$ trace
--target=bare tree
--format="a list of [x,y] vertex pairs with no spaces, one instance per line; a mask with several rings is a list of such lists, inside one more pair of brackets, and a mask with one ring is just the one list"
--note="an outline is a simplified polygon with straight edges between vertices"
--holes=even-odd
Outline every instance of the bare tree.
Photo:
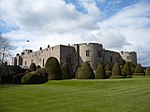
[[11,58],[11,53],[10,52],[12,49],[12,47],[9,39],[5,37],[3,37],[0,33],[0,65],[1,65],[5,64],[8,60],[9,59]]
[[7,63],[10,58],[11,60],[11,53],[10,52],[12,49],[13,48],[9,39],[3,36],[2,35],[0,32],[0,83],[1,85],[1,80],[2,76],[6,75],[6,73],[7,75],[9,71],[6,64]]

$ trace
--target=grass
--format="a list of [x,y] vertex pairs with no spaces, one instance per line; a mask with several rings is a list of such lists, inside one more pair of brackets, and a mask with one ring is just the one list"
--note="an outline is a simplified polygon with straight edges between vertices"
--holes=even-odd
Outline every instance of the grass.
[[0,88],[0,112],[150,112],[150,78],[133,78],[131,79],[120,79],[98,80],[70,80],[54,81],[50,81],[44,84],[34,85],[1,85]]

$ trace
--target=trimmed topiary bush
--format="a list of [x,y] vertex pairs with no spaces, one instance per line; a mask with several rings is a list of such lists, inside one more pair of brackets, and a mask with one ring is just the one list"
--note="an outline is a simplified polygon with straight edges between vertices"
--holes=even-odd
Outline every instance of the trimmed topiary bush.
[[112,76],[109,78],[114,78],[112,79],[119,78],[124,78],[121,73],[120,65],[117,63],[115,63],[112,70]]
[[78,68],[75,75],[75,79],[78,79],[78,74],[81,68],[82,67],[78,67]]
[[80,79],[94,79],[95,77],[95,75],[91,67],[90,68],[90,64],[86,61],[87,62],[83,63],[78,73],[77,78]]
[[105,67],[105,71],[110,71],[110,65],[106,65]]
[[21,80],[21,83],[26,84],[40,84],[45,82],[48,81],[48,75],[45,69],[44,68],[40,68],[35,71],[31,72],[30,72],[24,75]]
[[135,72],[133,73],[143,73],[143,70],[141,64],[140,63],[138,64],[137,65],[135,69]]
[[30,73],[28,72],[36,71],[37,68],[35,63],[31,63],[30,67],[29,68],[25,73]]
[[130,62],[126,62],[124,66],[123,65],[122,73],[124,77],[126,77],[131,78],[132,76],[132,72],[130,66]]
[[71,78],[71,73],[69,65],[66,63],[63,64],[61,70],[62,68],[62,79],[71,79],[72,77]]
[[23,84],[41,84],[42,82],[42,77],[38,72],[34,71],[32,72],[30,72],[26,74],[22,77],[21,82]]
[[146,76],[150,76],[150,67],[149,65],[146,69]]
[[137,65],[135,69],[135,71],[133,75],[136,76],[145,76],[145,74],[142,67],[140,63],[138,64]]
[[45,68],[48,74],[48,80],[61,80],[62,78],[62,73],[60,65],[57,59],[58,58],[52,57],[51,57],[47,59],[45,66]]
[[105,66],[106,78],[110,78],[111,74],[112,73],[110,69],[110,65],[107,65]]
[[99,64],[96,70],[95,75],[95,79],[102,79],[106,78],[106,73],[102,64]]
[[22,77],[26,74],[22,73],[19,73],[21,74],[14,75],[12,81],[13,84],[21,84],[21,81]]
[[42,83],[44,83],[48,81],[48,74],[45,68],[40,68],[35,71],[38,72],[42,77]]
[[133,62],[130,62],[130,66],[132,74],[134,73],[136,66]]

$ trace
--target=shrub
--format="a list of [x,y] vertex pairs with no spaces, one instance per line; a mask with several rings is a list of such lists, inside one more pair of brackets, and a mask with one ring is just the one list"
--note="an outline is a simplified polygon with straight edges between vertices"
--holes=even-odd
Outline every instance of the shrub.
[[78,73],[78,79],[94,79],[95,77],[94,73],[91,67],[90,68],[90,64],[88,62],[84,62],[86,63],[83,63]]
[[29,68],[25,73],[30,73],[28,72],[36,71],[37,68],[35,63],[31,63],[30,67]]
[[95,79],[102,79],[106,78],[106,73],[102,64],[98,65],[98,66],[95,73]]
[[143,73],[143,70],[141,64],[140,63],[138,64],[137,65],[135,69],[135,72],[133,73]]
[[62,73],[60,65],[58,61],[55,57],[51,57],[47,59],[45,66],[45,68],[48,74],[48,79],[51,80],[58,80],[62,79]]
[[21,83],[26,84],[38,84],[43,83],[47,81],[48,81],[48,75],[45,69],[44,68],[40,68],[35,71],[31,72],[30,72],[24,75],[21,80]]
[[112,76],[109,78],[124,78],[121,73],[120,66],[118,63],[115,63],[112,70]]
[[66,63],[63,64],[61,70],[62,68],[62,79],[70,79],[71,77],[71,73],[69,65]]
[[38,72],[34,71],[32,72],[30,72],[24,75],[21,80],[21,83],[26,84],[38,84],[42,83],[42,78],[40,74]]
[[106,65],[105,67],[105,71],[110,71],[110,65]]
[[19,66],[13,66],[12,68],[14,73],[16,74],[14,75],[21,73],[23,73],[23,69]]
[[137,64],[136,69],[135,67],[135,71],[133,75],[136,76],[144,76],[145,74],[143,71],[143,69],[141,65],[142,64]]
[[130,62],[126,62],[124,66],[123,67],[122,72],[123,76],[127,77],[129,77],[127,78],[132,77],[132,72],[130,66]]
[[38,72],[42,77],[42,83],[49,81],[48,80],[48,74],[45,68],[40,68],[35,71]]
[[14,75],[12,81],[13,84],[21,84],[21,81],[22,77],[26,74],[22,73],[19,73],[21,74]]
[[78,79],[78,74],[81,68],[82,67],[78,67],[78,68],[75,75],[75,79]]
[[136,66],[133,62],[130,62],[130,64],[131,72],[134,73]]
[[110,65],[107,65],[105,66],[106,78],[110,78],[111,74]]
[[146,69],[146,76],[150,76],[150,67],[149,65]]
[[111,75],[112,71],[106,71],[106,77],[107,79],[111,77]]

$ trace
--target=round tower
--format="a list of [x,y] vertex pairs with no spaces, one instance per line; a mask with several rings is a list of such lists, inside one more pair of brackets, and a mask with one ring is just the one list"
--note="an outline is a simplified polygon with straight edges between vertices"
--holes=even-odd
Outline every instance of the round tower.
[[79,60],[79,65],[82,65],[83,62],[88,61],[91,66],[93,70],[95,70],[98,64],[102,62],[102,52],[103,48],[102,44],[94,43],[82,43],[77,45],[79,45],[79,51],[78,49],[79,57],[80,57]]

